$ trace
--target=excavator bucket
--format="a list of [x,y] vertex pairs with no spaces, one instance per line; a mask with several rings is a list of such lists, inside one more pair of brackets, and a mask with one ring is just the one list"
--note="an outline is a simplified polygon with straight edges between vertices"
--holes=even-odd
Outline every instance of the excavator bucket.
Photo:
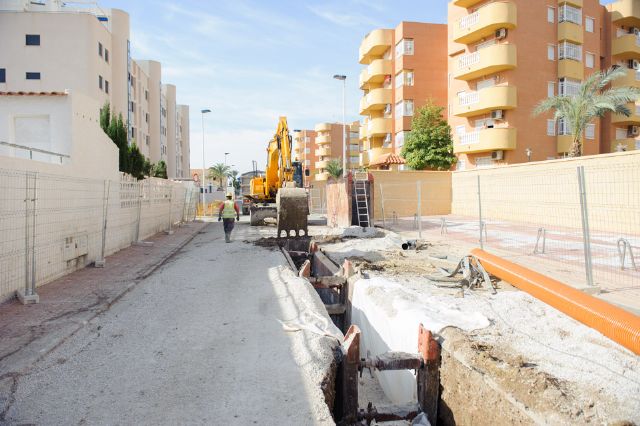
[[304,236],[308,236],[308,222],[309,208],[307,191],[303,188],[297,188],[283,187],[278,190],[276,199],[277,211],[277,234],[279,239],[281,235],[281,231],[285,231],[285,237],[294,236],[302,236],[302,231],[304,231]]

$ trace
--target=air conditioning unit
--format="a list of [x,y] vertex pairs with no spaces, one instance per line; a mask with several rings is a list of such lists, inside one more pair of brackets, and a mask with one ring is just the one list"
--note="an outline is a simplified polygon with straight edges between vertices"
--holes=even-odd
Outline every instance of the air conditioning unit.
[[497,150],[499,151],[493,151],[491,152],[491,156],[492,160],[502,160],[503,158],[503,151],[501,150]]
[[628,62],[628,68],[636,70],[640,69],[640,61],[632,59],[631,58]]
[[631,34],[640,35],[640,29],[639,29],[635,27],[630,27],[628,31],[630,35]]
[[491,111],[491,118],[495,120],[502,120],[504,116],[504,111],[502,110],[495,110]]
[[640,127],[638,126],[629,126],[628,129],[627,133],[629,137],[635,137],[639,135],[640,135]]
[[495,31],[495,38],[501,40],[499,39],[503,39],[507,37],[507,29],[505,28],[501,28]]

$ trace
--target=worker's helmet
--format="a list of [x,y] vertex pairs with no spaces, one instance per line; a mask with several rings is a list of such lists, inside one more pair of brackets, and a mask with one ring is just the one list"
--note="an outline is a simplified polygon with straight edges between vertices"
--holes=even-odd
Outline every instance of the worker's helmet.
[[233,198],[233,194],[230,190],[228,193],[227,191],[226,197],[229,198]]

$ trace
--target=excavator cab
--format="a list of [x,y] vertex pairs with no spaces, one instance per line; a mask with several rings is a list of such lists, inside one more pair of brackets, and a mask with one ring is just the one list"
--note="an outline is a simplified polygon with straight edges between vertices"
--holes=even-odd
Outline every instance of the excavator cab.
[[304,188],[303,179],[303,174],[302,163],[298,161],[294,161],[292,162],[293,174],[293,180],[296,184],[296,187],[300,188]]

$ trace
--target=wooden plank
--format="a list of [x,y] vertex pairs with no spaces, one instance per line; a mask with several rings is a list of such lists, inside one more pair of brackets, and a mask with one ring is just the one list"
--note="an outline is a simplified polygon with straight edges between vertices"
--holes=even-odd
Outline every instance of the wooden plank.
[[339,366],[336,379],[336,402],[335,413],[337,424],[344,425],[350,425],[356,423],[358,414],[358,385],[360,342],[360,331],[357,326],[351,325],[345,336],[342,346],[343,354],[343,359]]
[[421,408],[426,414],[430,423],[434,425],[437,423],[440,381],[439,373],[440,363],[440,345],[433,337],[431,331],[425,329],[421,323],[419,326],[418,349],[424,360],[424,367],[418,370],[417,379],[417,385],[418,401]]

